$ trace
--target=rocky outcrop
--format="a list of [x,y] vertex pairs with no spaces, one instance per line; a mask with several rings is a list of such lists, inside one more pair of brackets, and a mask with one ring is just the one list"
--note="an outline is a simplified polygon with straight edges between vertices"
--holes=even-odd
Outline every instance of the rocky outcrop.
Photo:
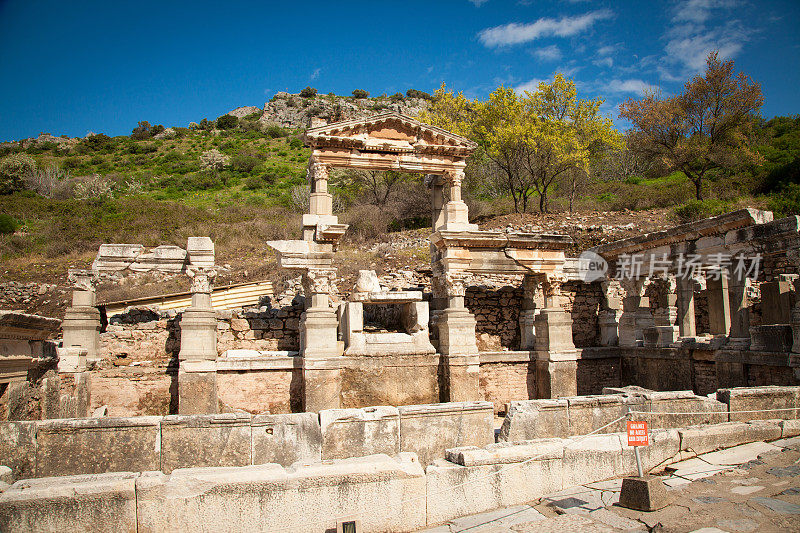
[[275,124],[290,128],[307,127],[311,118],[316,117],[329,122],[361,118],[389,111],[395,111],[402,114],[413,116],[428,108],[429,101],[421,98],[398,98],[382,97],[357,99],[350,97],[319,95],[309,98],[304,98],[297,94],[279,92],[270,101],[265,103],[262,116],[258,121],[264,126]]
[[254,113],[259,113],[263,110],[255,106],[241,106],[243,107],[238,107],[228,112],[227,115],[235,116],[240,119],[245,117]]

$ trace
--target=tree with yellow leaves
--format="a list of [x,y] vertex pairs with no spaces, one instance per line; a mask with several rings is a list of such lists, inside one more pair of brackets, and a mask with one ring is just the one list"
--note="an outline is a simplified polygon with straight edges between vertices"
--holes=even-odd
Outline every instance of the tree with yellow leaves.
[[419,118],[423,120],[475,140],[480,146],[482,155],[486,157],[502,179],[504,188],[513,199],[516,213],[525,213],[533,193],[538,195],[540,213],[548,213],[549,198],[557,180],[571,171],[589,173],[589,161],[604,146],[618,146],[622,139],[609,119],[598,112],[603,100],[578,100],[574,82],[557,73],[552,83],[542,82],[535,91],[525,91],[521,95],[513,89],[501,86],[491,93],[486,101],[466,99],[462,93],[454,94],[443,85],[435,94],[435,99],[429,111]]

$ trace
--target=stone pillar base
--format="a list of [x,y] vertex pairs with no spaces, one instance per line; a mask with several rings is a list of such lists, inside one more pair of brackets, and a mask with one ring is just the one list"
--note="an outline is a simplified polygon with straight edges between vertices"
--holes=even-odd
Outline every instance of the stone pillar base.
[[445,363],[444,367],[445,375],[445,401],[450,402],[477,401],[482,399],[480,395],[479,372],[479,359],[478,355],[471,355],[469,356],[445,356]]
[[181,333],[179,359],[183,361],[190,360],[214,360],[217,356],[216,336],[217,328],[217,321],[215,311],[196,307],[189,307],[183,312],[180,322]]
[[636,317],[631,313],[623,313],[619,320],[618,329],[618,343],[620,347],[635,347],[640,345],[637,339],[636,324]]
[[550,352],[563,352],[575,349],[572,336],[572,320],[570,315],[561,308],[551,307],[542,309],[536,318],[535,324],[536,338],[535,346],[537,351]]
[[616,310],[604,310],[599,313],[598,321],[600,332],[600,344],[603,346],[615,346],[619,345],[619,312]]
[[318,412],[325,409],[335,409],[341,407],[341,376],[340,372],[341,362],[339,357],[325,359],[303,359],[303,411],[308,412]]
[[547,354],[551,357],[555,355],[562,360],[544,359],[536,360],[536,372],[537,398],[541,399],[565,397],[578,395],[577,386],[577,368],[576,351],[571,353],[555,354]]
[[643,330],[643,346],[648,347],[669,347],[676,342],[679,336],[679,330],[678,326],[655,326],[651,327],[648,327]]
[[341,352],[337,336],[338,322],[336,311],[331,308],[312,308],[301,315],[300,332],[300,354],[305,358],[327,358],[340,356]]
[[100,319],[100,313],[98,309],[92,306],[75,306],[67,308],[62,324],[63,338],[63,346],[66,348],[80,348],[86,351],[86,357],[88,361],[98,361]]
[[178,377],[178,387],[179,397],[178,412],[183,415],[200,414],[214,414],[218,412],[217,382],[216,371],[202,371],[215,366],[207,361],[182,361]]
[[461,356],[478,355],[476,340],[476,321],[473,315],[465,308],[448,308],[439,313],[437,320],[439,335],[439,352],[446,356]]
[[520,350],[535,350],[535,338],[536,340],[535,323],[536,317],[539,313],[539,309],[534,309],[530,310],[525,310],[520,313],[519,323],[520,325]]

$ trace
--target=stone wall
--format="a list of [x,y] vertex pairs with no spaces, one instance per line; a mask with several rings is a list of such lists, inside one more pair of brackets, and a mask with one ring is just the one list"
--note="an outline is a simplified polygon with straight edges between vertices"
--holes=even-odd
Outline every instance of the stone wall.
[[525,352],[526,360],[504,362],[500,360],[495,362],[489,360],[484,356],[480,366],[479,385],[483,399],[494,404],[495,413],[505,413],[506,405],[511,401],[528,399],[537,397],[536,384],[536,370],[535,361],[530,361],[529,355]]
[[246,413],[230,413],[211,415],[173,415],[160,417],[99,418],[0,423],[0,453],[2,464],[11,468],[16,479],[26,478],[128,471],[160,470],[167,473],[179,468],[243,466],[275,462],[287,467],[298,461],[312,462],[385,453],[415,452],[424,464],[443,458],[445,449],[456,446],[484,445],[494,441],[492,405],[487,402],[458,402],[427,405],[324,410],[318,414],[310,413],[252,416]]
[[581,395],[585,395],[600,394],[604,388],[611,387],[617,387],[621,385],[621,365],[619,357],[583,357],[578,360],[577,365],[577,392]]
[[519,317],[522,307],[523,291],[521,287],[505,286],[497,289],[484,286],[472,286],[467,288],[465,304],[474,315],[476,319],[476,333],[478,337],[478,349],[484,351],[492,351],[504,349],[511,350],[518,350],[520,342],[519,323]]
[[[300,531],[323,532],[337,530],[337,520],[357,520],[362,531],[411,531],[432,527],[458,517],[523,504],[577,485],[635,474],[637,461],[622,432],[582,438],[557,438],[523,442],[454,447],[446,451],[446,460],[438,460],[423,470],[414,453],[399,453],[394,459],[382,454],[325,462],[300,463],[288,468],[279,464],[187,469],[172,472],[114,473],[19,481],[0,495],[0,530],[61,531],[196,531],[200,530],[253,531]],[[693,455],[752,442],[798,436],[800,427],[795,421],[768,420],[717,424],[676,429],[658,429],[651,431],[651,445],[640,449],[641,462],[646,471]]]

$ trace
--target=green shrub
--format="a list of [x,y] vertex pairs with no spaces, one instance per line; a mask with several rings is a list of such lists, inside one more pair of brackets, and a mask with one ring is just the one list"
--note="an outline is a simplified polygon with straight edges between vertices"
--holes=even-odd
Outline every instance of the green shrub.
[[132,131],[131,138],[136,140],[140,140],[150,138],[150,132],[151,126],[148,121],[139,121],[137,126]]
[[357,99],[369,98],[369,93],[366,91],[361,89],[357,89],[352,92],[353,97]]
[[289,140],[289,144],[290,148],[295,149],[299,149],[303,147],[303,141],[298,137],[291,137]]
[[0,194],[9,194],[15,191],[22,189],[24,185],[24,179],[27,174],[36,170],[36,163],[30,155],[20,153],[7,156],[0,161]]
[[408,89],[406,92],[406,96],[410,98],[422,98],[428,100],[432,100],[433,98],[429,93],[415,89]]
[[731,208],[731,203],[716,199],[709,199],[700,201],[695,199],[690,201],[674,210],[675,214],[681,223],[687,223],[710,217],[716,216],[726,212]]
[[19,228],[19,224],[14,218],[9,215],[4,213],[0,213],[0,234],[12,234]]
[[312,98],[316,96],[317,94],[317,89],[311,87],[307,87],[303,89],[299,93],[302,98]]
[[289,133],[287,129],[275,124],[269,126],[265,129],[265,133],[272,138],[279,138],[288,136]]
[[231,160],[230,166],[233,171],[241,173],[248,174],[252,172],[259,162],[259,159],[253,156],[246,154],[236,154]]
[[238,124],[239,120],[237,117],[227,114],[222,116],[217,119],[216,124],[217,128],[223,130],[229,130],[235,128]]
[[151,137],[152,136],[154,136],[165,131],[166,128],[162,125],[153,125],[150,130]]
[[796,183],[790,183],[785,185],[773,196],[769,199],[768,207],[774,214],[775,218],[780,218],[792,215],[800,215],[800,184]]

